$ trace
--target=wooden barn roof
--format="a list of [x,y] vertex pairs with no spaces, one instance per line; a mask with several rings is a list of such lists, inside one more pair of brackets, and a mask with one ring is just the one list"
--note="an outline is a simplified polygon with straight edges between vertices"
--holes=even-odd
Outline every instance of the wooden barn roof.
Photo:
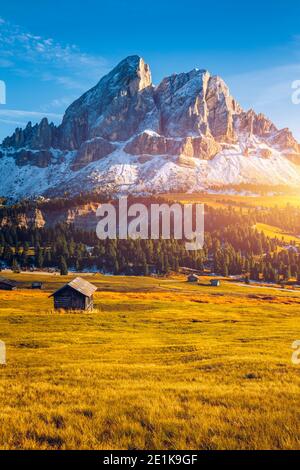
[[97,287],[85,280],[79,277],[77,277],[54,292],[50,297],[59,292],[63,289],[68,286],[72,288],[82,294],[88,297],[89,297],[94,294],[94,293],[97,289]]
[[12,287],[16,287],[17,286],[17,282],[13,280],[7,279],[3,277],[0,276],[0,283],[2,283]]

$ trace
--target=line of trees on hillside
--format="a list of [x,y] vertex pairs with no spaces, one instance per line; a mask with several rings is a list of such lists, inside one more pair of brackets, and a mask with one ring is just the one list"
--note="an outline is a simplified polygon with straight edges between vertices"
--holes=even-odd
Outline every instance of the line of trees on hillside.
[[[196,251],[186,251],[184,241],[178,240],[99,240],[95,233],[78,229],[71,225],[62,224],[48,228],[21,228],[13,226],[3,226],[0,231],[0,263],[15,268],[59,268],[63,274],[70,268],[78,271],[95,269],[103,272],[119,274],[147,274],[151,273],[164,274],[178,271],[180,267],[186,267],[202,271],[206,269],[221,275],[244,275],[256,280],[275,282],[295,277],[300,281],[300,255],[294,245],[284,250],[285,241],[278,239],[271,239],[254,228],[259,216],[261,222],[270,223],[277,220],[278,214],[272,208],[261,213],[255,210],[240,211],[231,207],[219,209],[208,207],[206,211],[205,242],[203,249]],[[287,223],[297,228],[296,218],[297,210],[292,208],[287,218]]]

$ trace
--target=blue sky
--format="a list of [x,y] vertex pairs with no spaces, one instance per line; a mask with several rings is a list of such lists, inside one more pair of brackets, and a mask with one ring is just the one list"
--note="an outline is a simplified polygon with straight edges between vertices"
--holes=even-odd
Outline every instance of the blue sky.
[[208,69],[212,73],[222,76],[229,86],[233,95],[245,109],[252,107],[258,112],[263,112],[273,120],[278,127],[290,127],[300,140],[300,105],[292,104],[292,82],[300,79],[300,1],[255,1],[243,3],[239,1],[213,2],[198,0],[173,1],[159,0],[104,1],[100,0],[53,1],[45,0],[41,2],[26,0],[26,7],[23,1],[2,2],[0,13],[0,80],[5,81],[7,89],[7,103],[0,106],[0,139],[11,133],[16,126],[24,126],[28,120],[35,122],[45,115],[58,124],[67,105],[94,84],[119,61],[128,55],[139,54],[150,64],[154,83],[158,83],[163,77],[175,72],[187,71],[195,67]]

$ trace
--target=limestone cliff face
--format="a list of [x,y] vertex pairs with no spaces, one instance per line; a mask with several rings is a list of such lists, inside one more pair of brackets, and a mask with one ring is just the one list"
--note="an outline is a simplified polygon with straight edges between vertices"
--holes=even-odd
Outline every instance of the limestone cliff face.
[[243,132],[258,136],[267,136],[272,133],[277,132],[277,129],[273,123],[262,114],[257,114],[251,109],[246,112],[242,112],[236,117],[235,124],[236,132]]
[[233,125],[234,116],[242,111],[237,102],[231,97],[228,89],[222,79],[216,76],[211,76],[207,71],[196,69],[188,73],[184,73],[165,78],[155,91],[155,96],[160,112],[161,133],[173,137],[184,137],[191,134],[195,135],[212,136],[217,140],[231,141],[235,139]]
[[13,216],[5,216],[0,219],[0,227],[11,226],[21,228],[33,228],[54,227],[59,223],[71,224],[78,228],[85,230],[95,230],[98,220],[96,216],[96,212],[98,205],[93,203],[90,203],[72,207],[68,209],[50,210],[46,208],[22,211]]
[[92,141],[88,141],[83,143],[80,147],[71,165],[71,169],[76,171],[84,167],[90,163],[101,159],[113,152],[117,148],[113,144],[100,137]]
[[[186,139],[190,137],[201,138],[204,159],[213,158],[215,149],[220,149],[220,144],[237,142],[241,133],[267,138],[272,145],[276,145],[279,150],[299,153],[299,145],[287,129],[279,131],[273,123],[262,114],[256,114],[252,109],[245,112],[231,95],[225,82],[219,76],[213,76],[205,70],[195,69],[187,73],[175,74],[165,78],[157,87],[153,86],[149,67],[140,56],[130,56],[122,61],[93,88],[85,93],[66,110],[61,126],[56,127],[45,118],[39,125],[32,126],[29,122],[24,130],[18,128],[12,136],[4,140],[3,147],[16,149],[15,156],[18,164],[31,164],[42,167],[51,163],[51,154],[44,152],[52,148],[63,150],[74,150],[78,152],[72,166],[72,170],[77,170],[112,153],[116,149],[114,142],[125,142],[125,151],[133,155],[177,154],[187,142],[178,144],[178,138]],[[201,158],[199,139],[191,144],[199,149],[192,152],[197,158]],[[40,154],[31,152],[40,149]],[[206,150],[207,145],[213,150]],[[21,148],[23,153],[17,152]]]
[[126,140],[138,131],[149,112],[155,107],[154,103],[150,69],[140,57],[133,56],[125,59],[106,76],[101,79],[99,83],[71,105],[66,112],[60,130],[61,145],[66,148],[77,149],[86,140],[96,137],[101,137],[106,140],[114,141],[119,140]]
[[28,227],[43,228],[46,223],[41,210],[39,209],[35,209],[27,212],[23,212],[17,213],[15,217],[9,216],[5,216],[0,219],[0,227],[11,226],[22,228],[30,228]]
[[134,155],[184,155],[189,157],[193,157],[206,160],[212,159],[221,149],[221,145],[210,136],[192,137],[186,137],[179,140],[164,137],[160,135],[151,134],[144,132],[136,137],[126,145],[125,150],[128,153]]
[[49,123],[47,118],[43,118],[39,124],[32,126],[31,122],[28,123],[25,129],[18,128],[15,132],[11,137],[7,137],[3,142],[3,147],[12,147],[15,149],[19,149],[25,147],[36,150],[37,149],[49,149],[50,147],[54,147],[59,146],[58,130],[53,123]]

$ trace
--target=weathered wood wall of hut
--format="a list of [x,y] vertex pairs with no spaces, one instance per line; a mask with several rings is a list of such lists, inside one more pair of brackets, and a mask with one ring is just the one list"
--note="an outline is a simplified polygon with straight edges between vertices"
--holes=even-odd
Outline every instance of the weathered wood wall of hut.
[[66,287],[66,288],[54,294],[54,306],[56,309],[77,310],[84,310],[86,305],[85,300],[86,299],[84,295],[77,292],[73,289]]
[[17,288],[13,286],[11,286],[7,285],[9,284],[1,283],[0,281],[0,290],[10,290],[8,291],[14,290]]

